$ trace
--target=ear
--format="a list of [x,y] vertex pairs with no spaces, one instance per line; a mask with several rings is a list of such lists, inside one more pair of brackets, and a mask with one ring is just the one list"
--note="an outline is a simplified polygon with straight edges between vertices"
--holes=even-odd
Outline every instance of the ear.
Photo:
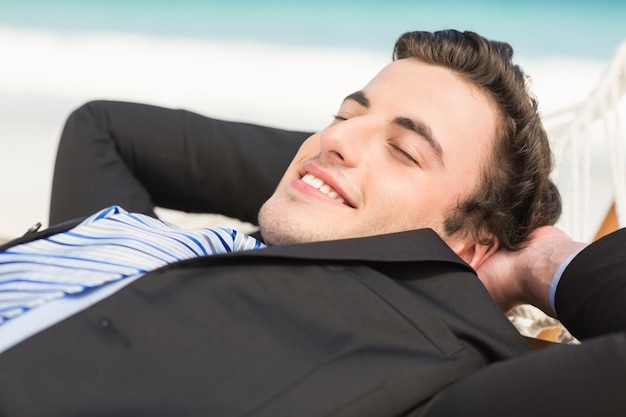
[[476,270],[490,257],[499,249],[499,241],[495,236],[491,235],[485,240],[486,243],[480,243],[471,235],[467,235],[465,236],[457,236],[449,240],[448,244],[457,255],[467,263],[475,270]]

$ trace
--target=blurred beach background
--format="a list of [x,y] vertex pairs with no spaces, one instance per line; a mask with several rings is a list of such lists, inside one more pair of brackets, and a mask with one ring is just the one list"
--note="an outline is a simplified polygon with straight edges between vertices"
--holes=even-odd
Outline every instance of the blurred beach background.
[[[516,60],[529,74],[543,114],[551,115],[585,101],[597,84],[621,42],[626,39],[626,2],[604,1],[441,1],[435,2],[390,0],[370,1],[202,0],[55,0],[23,0],[19,2],[0,0],[0,238],[17,237],[37,221],[46,226],[51,179],[57,142],[66,117],[74,109],[92,98],[136,101],[195,111],[210,116],[295,129],[317,130],[327,124],[345,94],[360,88],[390,60],[393,43],[404,31],[447,29],[472,30],[491,38],[509,41],[516,49]],[[600,177],[600,186],[594,188],[594,211],[602,217],[610,201],[610,190],[602,187],[605,177]]]

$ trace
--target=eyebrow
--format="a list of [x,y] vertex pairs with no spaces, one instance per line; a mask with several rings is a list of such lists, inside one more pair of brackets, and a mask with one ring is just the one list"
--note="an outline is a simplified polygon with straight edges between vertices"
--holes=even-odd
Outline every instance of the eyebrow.
[[370,102],[369,100],[362,91],[357,91],[350,94],[344,98],[344,102],[350,100],[357,102],[357,103],[366,108],[370,108]]
[[[445,166],[443,159],[443,150],[440,143],[434,135],[430,127],[425,123],[419,120],[415,120],[407,117],[398,116],[392,121],[401,127],[411,131],[415,133],[425,140],[428,145],[430,146],[439,162],[444,166]],[[344,102],[349,100],[353,101],[366,108],[370,108],[370,102],[369,100],[362,91],[356,91],[345,97]]]

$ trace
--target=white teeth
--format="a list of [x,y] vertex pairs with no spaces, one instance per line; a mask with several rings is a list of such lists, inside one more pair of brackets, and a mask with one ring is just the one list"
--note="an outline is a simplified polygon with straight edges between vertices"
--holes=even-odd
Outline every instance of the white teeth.
[[323,181],[314,177],[311,185],[315,188],[319,190],[324,184]]
[[322,181],[311,174],[306,174],[300,179],[304,182],[326,195],[342,204],[344,203],[344,199],[338,195],[338,193],[329,186]]

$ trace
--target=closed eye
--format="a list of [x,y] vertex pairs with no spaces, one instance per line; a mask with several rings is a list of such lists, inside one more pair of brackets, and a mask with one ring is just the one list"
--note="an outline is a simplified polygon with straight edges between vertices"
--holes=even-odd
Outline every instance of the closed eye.
[[414,164],[418,166],[421,166],[418,160],[412,156],[407,152],[397,145],[393,144],[390,144],[390,146],[396,154],[397,154],[402,158],[408,162],[412,164]]

